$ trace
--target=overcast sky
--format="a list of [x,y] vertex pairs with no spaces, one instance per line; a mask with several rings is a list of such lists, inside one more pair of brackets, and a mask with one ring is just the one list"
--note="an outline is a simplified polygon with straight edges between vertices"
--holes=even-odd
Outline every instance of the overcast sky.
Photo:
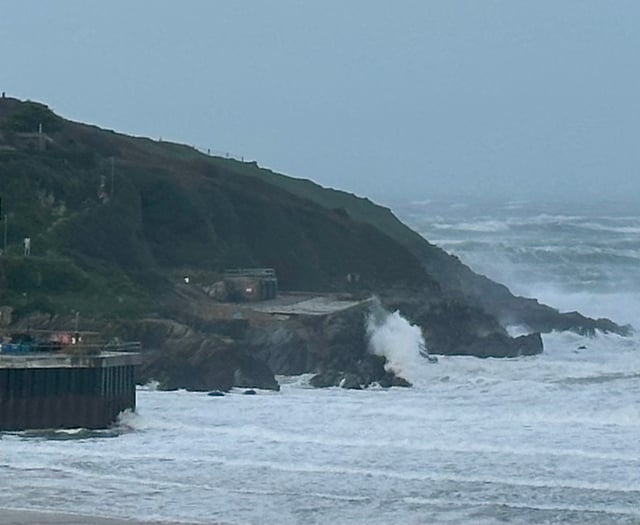
[[0,89],[19,98],[43,101],[63,116],[128,133],[173,140],[257,160],[259,164],[281,172],[384,201],[401,198],[420,200],[443,195],[486,195],[498,193],[512,199],[556,194],[568,197],[629,196],[639,193],[640,137],[640,1],[537,0],[521,1],[337,0],[157,1],[0,0]]

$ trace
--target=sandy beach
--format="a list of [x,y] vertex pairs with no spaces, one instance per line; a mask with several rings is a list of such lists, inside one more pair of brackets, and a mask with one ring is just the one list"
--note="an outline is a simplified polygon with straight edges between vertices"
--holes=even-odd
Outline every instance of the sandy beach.
[[189,525],[184,523],[176,524],[176,523],[152,521],[139,521],[68,514],[53,512],[42,512],[19,510],[14,510],[0,509],[0,525]]

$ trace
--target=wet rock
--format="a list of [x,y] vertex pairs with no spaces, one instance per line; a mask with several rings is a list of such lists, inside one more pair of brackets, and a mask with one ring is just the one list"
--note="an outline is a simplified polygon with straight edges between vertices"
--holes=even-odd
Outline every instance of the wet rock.
[[138,382],[146,383],[152,380],[158,381],[160,389],[175,389],[182,388],[194,391],[228,391],[234,387],[278,390],[279,386],[273,374],[267,365],[252,355],[238,342],[228,337],[215,334],[198,332],[191,327],[172,320],[150,319],[141,321],[130,327],[129,337],[142,341],[143,359],[138,371]]
[[576,312],[561,312],[548,306],[540,304],[534,299],[526,299],[517,303],[518,308],[511,313],[515,318],[538,332],[548,333],[552,331],[571,331],[586,336],[594,336],[597,330],[606,333],[613,333],[623,336],[630,336],[633,332],[631,325],[619,325],[609,319],[603,318],[593,319]]
[[515,348],[518,356],[530,356],[539,354],[543,352],[543,342],[540,332],[519,336],[514,339],[513,345]]
[[412,385],[409,381],[392,373],[388,372],[378,381],[379,385],[384,388],[397,387],[411,387]]
[[340,387],[345,389],[356,390],[361,390],[363,382],[362,378],[356,375],[357,374],[347,373],[342,378],[340,382]]
[[543,345],[541,337],[539,333],[530,334],[513,338],[503,334],[495,333],[484,337],[479,337],[473,340],[468,346],[459,349],[458,355],[469,355],[486,358],[491,357],[503,358],[529,356],[539,354],[543,351]]
[[244,354],[238,356],[239,367],[234,372],[234,386],[242,388],[256,388],[279,391],[280,387],[275,378],[271,370],[266,363],[252,356]]
[[311,378],[309,382],[311,386],[318,388],[325,388],[334,386],[338,386],[342,376],[341,376],[339,372],[328,370],[315,375]]
[[313,331],[304,323],[293,320],[289,322],[274,322],[273,325],[252,330],[247,339],[247,345],[253,355],[265,362],[274,373],[284,375],[299,375],[305,373],[314,368],[314,360],[309,354],[315,350],[313,342]]
[[525,355],[534,355],[543,351],[542,339],[538,333],[512,338],[493,316],[488,314],[480,308],[457,300],[445,299],[416,301],[415,297],[409,295],[405,297],[397,295],[391,299],[386,298],[390,304],[386,307],[399,309],[414,323],[421,326],[427,347],[431,353],[446,355],[467,355],[479,357],[519,357]]
[[224,392],[218,390],[214,390],[207,393],[207,395],[211,397],[223,397],[225,396]]

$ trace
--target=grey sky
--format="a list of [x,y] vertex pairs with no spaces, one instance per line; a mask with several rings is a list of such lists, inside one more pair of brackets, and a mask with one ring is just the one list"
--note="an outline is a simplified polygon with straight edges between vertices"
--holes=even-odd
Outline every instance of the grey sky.
[[43,101],[64,116],[133,134],[160,137],[249,158],[275,170],[386,201],[395,198],[426,199],[435,194],[504,194],[516,199],[532,194],[626,197],[640,190],[637,174],[640,158],[640,1],[531,1],[324,0],[170,1],[0,0],[0,89],[13,96]]

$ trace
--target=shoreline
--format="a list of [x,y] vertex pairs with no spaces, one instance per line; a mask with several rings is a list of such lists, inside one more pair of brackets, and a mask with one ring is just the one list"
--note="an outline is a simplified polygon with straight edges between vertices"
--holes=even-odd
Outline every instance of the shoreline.
[[[18,510],[14,509],[0,509],[0,525],[197,525],[183,522],[178,522],[114,518],[67,513],[55,511]],[[208,525],[222,525],[212,522]],[[206,525],[208,524],[196,524],[199,525]]]

